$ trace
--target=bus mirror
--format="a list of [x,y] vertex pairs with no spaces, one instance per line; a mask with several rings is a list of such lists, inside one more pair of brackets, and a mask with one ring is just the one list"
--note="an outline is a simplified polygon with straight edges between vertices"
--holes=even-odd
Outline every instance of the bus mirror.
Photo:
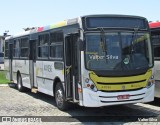
[[78,40],[80,51],[83,51],[84,49],[84,41],[83,41],[80,39]]

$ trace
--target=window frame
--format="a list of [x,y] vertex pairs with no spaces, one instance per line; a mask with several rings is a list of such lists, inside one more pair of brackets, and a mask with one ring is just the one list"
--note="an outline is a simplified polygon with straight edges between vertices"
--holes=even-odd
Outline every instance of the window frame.
[[[63,30],[59,30],[55,31],[51,31],[50,33],[50,37],[49,50],[49,59],[58,61],[62,61],[64,58],[64,43],[65,39],[64,41],[64,33]],[[51,47],[55,47],[60,46],[58,45],[62,46],[62,57],[60,58],[52,57],[51,54]],[[61,36],[62,40],[61,42],[58,41],[57,43],[57,35],[55,39],[56,42],[51,42],[51,34],[55,34],[54,33],[56,34],[61,33],[62,37],[63,36],[62,38]]]
[[[48,32],[42,32],[44,33],[39,33],[38,35],[37,48],[37,59],[41,59],[48,60],[49,58],[49,51],[50,37],[50,33]],[[39,54],[39,48],[43,48],[41,47],[48,47],[48,56],[46,57],[40,57]],[[40,36],[44,36],[42,35],[48,35],[48,40],[47,44],[49,45],[45,46],[47,45],[40,45]]]
[[[20,43],[20,58],[23,59],[29,59],[30,50],[29,43],[29,37],[27,36],[25,37],[21,37],[20,40],[21,38]],[[27,39],[28,45],[28,47],[23,47],[22,46],[22,39]],[[27,56],[23,57],[25,56],[22,57],[22,49],[26,49],[27,48],[28,50]]]
[[[154,55],[154,60],[160,60],[160,54],[159,56],[155,56],[155,48],[158,47],[160,48],[160,34],[154,34],[156,35],[152,35],[152,42]],[[159,41],[159,43],[158,44],[154,44],[153,39],[158,39]],[[156,38],[153,37],[156,36]]]
[[[16,38],[14,39],[13,40],[13,58],[15,59],[19,59],[21,54],[21,50],[20,52],[21,49],[20,48],[21,38]],[[15,44],[15,40],[16,42],[19,41],[19,46],[16,48]],[[16,49],[19,51],[18,54],[18,56],[15,56],[16,53],[15,52]]]

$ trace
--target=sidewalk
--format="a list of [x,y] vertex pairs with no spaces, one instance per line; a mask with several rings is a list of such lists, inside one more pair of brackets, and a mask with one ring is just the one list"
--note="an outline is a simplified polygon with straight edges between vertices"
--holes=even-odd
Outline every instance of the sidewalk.
[[10,83],[6,84],[0,84],[0,87],[15,87],[17,85],[14,83]]

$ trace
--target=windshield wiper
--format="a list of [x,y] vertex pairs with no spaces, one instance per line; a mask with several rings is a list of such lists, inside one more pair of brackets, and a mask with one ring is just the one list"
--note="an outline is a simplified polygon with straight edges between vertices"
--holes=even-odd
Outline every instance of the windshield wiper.
[[104,53],[104,55],[107,63],[107,48],[106,39],[105,32],[103,28],[99,28],[101,31],[101,38],[100,45]]
[[100,46],[102,49],[104,53],[106,50],[106,46],[105,33],[104,29],[101,27],[96,27],[93,29],[100,30]]
[[100,44],[103,51],[104,52],[106,53],[107,49],[106,51],[106,43],[105,32],[103,28],[99,28],[101,32],[101,42],[100,40],[101,43]]
[[134,41],[136,40],[137,36],[137,35],[139,28],[134,28],[134,32],[131,43],[131,48],[130,46],[131,50],[130,48],[130,54],[132,55],[134,51]]

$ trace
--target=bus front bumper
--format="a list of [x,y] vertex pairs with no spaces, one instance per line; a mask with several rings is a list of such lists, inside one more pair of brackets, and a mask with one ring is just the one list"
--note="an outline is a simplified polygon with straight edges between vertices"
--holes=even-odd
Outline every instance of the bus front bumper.
[[[155,85],[153,85],[149,88],[144,88],[140,90],[124,92],[103,92],[99,91],[95,92],[86,88],[83,89],[83,106],[88,107],[98,107],[114,105],[126,104],[133,103],[137,103],[142,102],[142,103],[146,102],[150,102],[154,100],[154,89]],[[125,95],[129,95],[129,98],[127,99],[118,99],[119,96],[123,95],[121,96]]]

